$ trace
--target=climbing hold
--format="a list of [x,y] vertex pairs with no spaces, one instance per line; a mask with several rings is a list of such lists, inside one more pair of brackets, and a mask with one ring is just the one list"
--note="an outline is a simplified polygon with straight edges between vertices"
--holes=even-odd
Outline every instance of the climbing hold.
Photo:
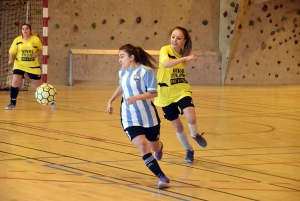
[[276,41],[276,38],[273,38],[273,42]]
[[283,8],[283,5],[281,3],[280,8]]
[[237,13],[238,12],[239,4],[236,4],[235,7],[234,12]]
[[59,28],[59,24],[55,23],[57,24],[54,24],[54,26],[55,28]]
[[249,21],[249,26],[254,26],[254,21],[252,20]]
[[276,79],[278,76],[278,74],[275,74]]
[[272,46],[267,47],[270,49],[272,49]]
[[242,24],[241,23],[238,27],[240,30],[242,28]]
[[266,5],[264,5],[262,9],[263,11],[267,11],[268,10],[268,6]]
[[73,31],[77,32],[79,28],[75,23],[73,26]]
[[92,28],[95,29],[96,27],[96,23],[95,22],[91,24]]
[[154,31],[154,35],[157,35],[159,33],[155,32]]
[[228,36],[227,34],[227,38],[230,38],[229,34]]
[[230,5],[233,9],[235,7],[235,3],[233,2],[231,2]]
[[195,41],[199,40],[198,39],[197,35],[195,38]]
[[270,12],[266,17],[270,17],[271,16]]
[[120,19],[119,23],[122,24],[126,21],[124,19]]
[[158,24],[158,20],[154,20],[155,25],[157,22]]
[[286,17],[282,17],[281,21],[285,21],[286,19]]
[[285,31],[285,28],[283,27],[280,29],[283,31]]
[[146,35],[145,40],[148,40],[150,38],[147,36]]
[[298,63],[298,67],[300,67],[300,63]]
[[79,13],[75,12],[75,16],[78,16],[78,14]]
[[86,44],[85,44],[82,46],[86,47]]
[[278,27],[278,24],[275,24],[275,27]]
[[246,48],[249,48],[249,45],[246,45]]
[[233,77],[232,76],[231,81],[233,81]]
[[287,42],[287,39],[285,39],[284,42]]
[[259,32],[263,33],[263,30],[262,30]]
[[230,28],[232,27],[228,26],[228,30],[232,29]]
[[262,22],[260,16],[259,18],[258,16],[257,21],[261,23]]
[[278,10],[279,6],[277,5],[276,4],[274,10]]
[[106,19],[103,19],[102,22],[102,24],[106,24]]
[[297,15],[300,15],[300,10],[298,10],[297,13]]
[[64,47],[67,47],[68,45],[69,44],[64,44]]
[[259,65],[259,62],[256,62],[257,65]]
[[255,74],[253,74],[253,77],[255,77]]
[[291,68],[287,68],[287,71],[291,70],[289,69]]
[[266,47],[266,46],[265,42],[262,42],[261,44],[261,48],[263,51]]
[[208,23],[208,21],[207,20],[203,20],[202,23],[203,25],[207,25]]
[[114,40],[114,36],[111,36],[110,39],[113,40]]
[[192,70],[193,69],[196,67],[192,66]]
[[298,40],[296,40],[293,42],[297,45],[298,44]]
[[231,30],[230,34],[233,34],[233,30]]
[[137,23],[140,23],[141,21],[141,17],[137,17],[136,20]]
[[193,31],[191,30],[186,30],[190,33]]
[[293,21],[294,25],[297,21],[297,18],[294,18]]
[[279,42],[279,45],[282,45],[282,42]]
[[281,64],[281,61],[277,61],[278,64]]
[[280,29],[277,29],[276,32],[279,33],[280,31]]
[[231,25],[233,25],[235,21],[231,20]]
[[275,33],[275,31],[273,31],[269,34],[272,35],[276,34]]
[[293,32],[291,33],[295,33],[295,29],[291,31]]
[[245,78],[245,76],[242,77]]
[[224,18],[228,16],[228,12],[226,10],[223,14]]
[[237,63],[239,63],[239,60],[236,60]]

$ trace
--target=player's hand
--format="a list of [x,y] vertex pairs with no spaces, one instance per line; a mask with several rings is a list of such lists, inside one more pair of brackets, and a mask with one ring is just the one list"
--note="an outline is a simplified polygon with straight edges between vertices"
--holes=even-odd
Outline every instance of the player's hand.
[[109,102],[107,106],[107,111],[111,116],[113,113],[112,103]]
[[191,55],[186,57],[186,62],[191,61],[196,61],[197,59],[198,58],[194,55]]
[[39,55],[40,54],[34,53],[33,56],[35,58],[37,58]]
[[136,99],[137,100],[135,96],[132,96],[128,98],[127,97],[126,101],[128,105],[130,105],[134,103],[135,101],[136,103]]
[[9,60],[8,63],[9,65],[13,63],[13,60]]

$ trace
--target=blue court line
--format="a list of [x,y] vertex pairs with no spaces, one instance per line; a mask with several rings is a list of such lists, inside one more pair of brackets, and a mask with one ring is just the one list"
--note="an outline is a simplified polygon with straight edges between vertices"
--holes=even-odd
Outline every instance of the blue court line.
[[[126,184],[128,185],[124,185],[124,186],[137,189],[140,190],[152,193],[157,194],[168,197],[176,199],[176,200],[189,201],[189,200],[184,199],[174,196],[158,192],[153,191],[138,187],[134,186],[131,185],[133,184]],[[65,169],[60,168],[51,166],[52,165],[45,164],[47,165],[42,165],[49,168],[51,168],[67,172],[79,175],[84,175],[77,172],[70,171]],[[104,181],[116,184],[120,184],[120,183],[110,180],[104,179],[94,176],[89,176],[87,177],[91,178]]]
[[244,154],[230,155],[225,155],[211,156],[200,156],[201,158],[206,157],[217,157],[232,156],[247,156],[262,155],[269,155],[284,154],[299,154],[300,152],[293,152],[289,153],[273,153],[259,154]]
[[46,165],[48,164],[42,166],[44,166],[50,168],[52,168],[58,170],[64,171],[70,173],[76,174],[79,175],[83,175],[81,173],[75,172],[60,168],[51,166],[52,165]]

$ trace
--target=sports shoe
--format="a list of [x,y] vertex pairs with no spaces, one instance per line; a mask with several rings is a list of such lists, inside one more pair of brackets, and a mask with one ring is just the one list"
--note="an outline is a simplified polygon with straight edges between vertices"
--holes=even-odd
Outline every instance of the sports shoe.
[[186,156],[185,161],[188,163],[192,163],[194,160],[194,151],[187,150],[186,152]]
[[161,144],[162,146],[160,151],[158,152],[154,152],[154,157],[155,155],[156,160],[161,160],[163,155],[163,151],[162,153],[163,145],[161,141]]
[[160,181],[158,183],[158,188],[161,189],[169,188],[170,186],[170,180],[165,176],[160,176]]
[[208,145],[207,144],[206,140],[201,136],[205,133],[203,132],[202,134],[198,134],[194,137],[192,137],[199,145],[200,147],[204,148]]
[[12,103],[11,103],[4,109],[7,110],[12,110],[16,109],[16,106]]
[[50,105],[53,110],[56,106],[56,103],[54,102],[53,101]]

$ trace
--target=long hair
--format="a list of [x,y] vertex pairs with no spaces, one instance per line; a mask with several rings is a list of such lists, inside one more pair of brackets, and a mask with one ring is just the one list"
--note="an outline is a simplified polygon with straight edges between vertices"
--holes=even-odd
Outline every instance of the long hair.
[[119,48],[119,51],[122,50],[128,53],[129,56],[134,55],[134,60],[138,63],[142,64],[149,67],[153,69],[154,69],[158,68],[152,63],[158,63],[154,58],[140,47],[136,47],[130,44],[125,44]]
[[178,26],[176,26],[176,27],[172,29],[171,34],[172,36],[173,31],[177,29],[178,30],[179,30],[183,33],[184,37],[184,39],[187,41],[184,44],[182,52],[182,56],[184,57],[190,55],[190,54],[192,50],[192,41],[189,33],[185,28]]

